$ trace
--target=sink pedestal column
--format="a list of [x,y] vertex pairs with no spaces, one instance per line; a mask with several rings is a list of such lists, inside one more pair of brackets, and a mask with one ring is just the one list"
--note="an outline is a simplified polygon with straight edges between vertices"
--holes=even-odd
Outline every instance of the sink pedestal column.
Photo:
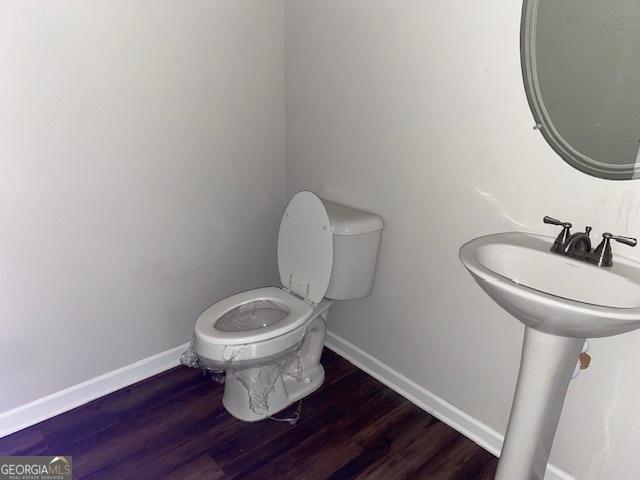
[[585,340],[586,339],[555,336],[525,326],[525,333],[520,368],[506,435],[495,480],[543,480],[548,459],[570,380]]

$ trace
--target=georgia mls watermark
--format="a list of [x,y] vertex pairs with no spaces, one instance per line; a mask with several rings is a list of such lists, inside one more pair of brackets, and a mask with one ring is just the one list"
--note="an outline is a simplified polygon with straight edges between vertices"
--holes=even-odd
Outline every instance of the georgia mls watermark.
[[0,456],[0,480],[72,480],[72,456]]

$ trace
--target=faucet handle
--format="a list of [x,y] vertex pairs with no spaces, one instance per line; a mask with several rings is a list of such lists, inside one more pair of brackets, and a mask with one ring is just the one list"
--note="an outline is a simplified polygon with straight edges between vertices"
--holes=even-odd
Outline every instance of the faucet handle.
[[545,216],[542,221],[546,224],[549,224],[561,226],[566,229],[570,229],[572,226],[572,224],[568,222],[564,222],[556,219],[549,216]]
[[609,267],[613,265],[612,258],[612,253],[610,243],[611,239],[633,247],[637,245],[637,240],[634,238],[614,235],[608,232],[602,234],[603,239],[596,249],[594,253],[596,257],[596,263],[600,266]]
[[630,237],[612,235],[612,234],[607,232],[603,234],[603,238],[605,239],[609,239],[617,241],[617,242],[625,244],[629,246],[634,247],[637,245],[637,239]]
[[568,222],[563,222],[554,218],[547,216],[543,217],[543,222],[547,224],[562,226],[563,230],[559,234],[555,240],[553,245],[550,250],[553,252],[561,252],[562,248],[565,243],[569,239],[570,233],[570,229],[572,226],[572,224]]

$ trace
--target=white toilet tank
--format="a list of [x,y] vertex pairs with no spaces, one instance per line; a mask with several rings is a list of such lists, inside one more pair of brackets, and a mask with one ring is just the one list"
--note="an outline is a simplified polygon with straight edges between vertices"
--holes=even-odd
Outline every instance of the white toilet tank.
[[370,293],[373,285],[381,234],[384,225],[382,219],[375,214],[336,203],[321,199],[328,215],[333,235],[333,261],[330,280],[325,297],[334,300],[350,300],[365,297]]

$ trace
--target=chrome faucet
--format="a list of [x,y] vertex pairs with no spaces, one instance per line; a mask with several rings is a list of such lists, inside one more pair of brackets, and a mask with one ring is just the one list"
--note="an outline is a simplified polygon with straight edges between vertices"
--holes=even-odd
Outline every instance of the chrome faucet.
[[550,250],[553,252],[598,265],[604,267],[609,267],[613,265],[610,241],[614,240],[633,247],[637,245],[637,240],[634,238],[612,235],[611,233],[604,233],[602,241],[592,252],[590,234],[592,229],[589,225],[585,228],[585,232],[571,233],[572,224],[568,222],[563,222],[545,215],[543,223],[561,226],[564,228],[555,240]]

